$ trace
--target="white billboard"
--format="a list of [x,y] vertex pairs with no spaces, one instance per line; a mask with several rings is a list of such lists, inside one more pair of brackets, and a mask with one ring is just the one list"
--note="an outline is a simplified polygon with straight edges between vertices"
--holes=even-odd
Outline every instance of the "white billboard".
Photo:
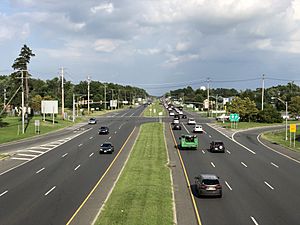
[[41,103],[41,112],[46,114],[50,114],[55,113],[53,114],[58,114],[58,101],[56,100],[42,100]]
[[117,100],[110,100],[110,107],[112,107],[116,108],[117,106]]

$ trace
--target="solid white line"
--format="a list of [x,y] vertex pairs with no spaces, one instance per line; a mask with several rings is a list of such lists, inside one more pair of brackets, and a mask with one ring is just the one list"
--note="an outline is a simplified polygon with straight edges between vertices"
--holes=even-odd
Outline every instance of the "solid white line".
[[68,153],[64,153],[66,154],[62,155],[62,159],[63,158],[68,155]]
[[213,162],[209,163],[214,167],[216,167],[214,163]]
[[247,168],[248,166],[243,162],[241,162],[242,165]]
[[80,165],[78,165],[74,170],[76,171],[79,167],[80,169]]
[[13,157],[11,159],[20,160],[29,161],[33,159],[31,158],[21,158],[17,157]]
[[250,217],[253,222],[255,225],[259,225],[255,219],[255,218],[251,216],[252,217]]
[[27,151],[35,153],[40,153],[41,154],[46,152],[34,150],[27,150]]
[[49,191],[44,194],[46,196],[56,188],[56,186],[53,186]]
[[133,113],[129,116],[131,117],[136,113]]
[[293,158],[282,153],[275,150],[268,146],[263,143],[260,139],[261,134],[260,133],[257,137],[257,139],[259,142],[261,144],[267,148],[273,151],[274,152],[279,154],[295,162],[300,164],[300,161]]
[[274,187],[273,187],[268,183],[265,181],[264,182],[270,189],[274,190]]
[[35,173],[37,174],[44,170],[46,168],[42,168]]
[[111,135],[110,137],[107,139],[111,139]]
[[89,138],[90,140],[94,138],[92,137]]
[[277,168],[279,168],[279,166],[272,162],[271,161],[271,165],[272,165]]
[[38,147],[31,147],[28,149],[41,149],[48,150],[52,148],[48,148],[40,146]]
[[189,135],[190,133],[184,124],[185,123],[181,123],[187,132]]
[[230,190],[232,191],[232,189],[228,182],[226,180],[225,183]]
[[78,147],[80,147],[84,144],[79,144]]
[[0,198],[1,197],[7,193],[9,191],[7,190],[5,191],[4,192],[0,194]]
[[18,153],[17,156],[25,156],[32,157],[36,157],[38,155],[33,155],[21,153]]
[[228,150],[225,151],[229,154],[230,154],[232,153]]
[[90,157],[94,155],[94,153],[92,153],[88,156]]
[[129,112],[124,113],[126,114],[121,115],[121,117],[123,117]]
[[202,153],[205,154],[205,152],[206,151],[202,150]]

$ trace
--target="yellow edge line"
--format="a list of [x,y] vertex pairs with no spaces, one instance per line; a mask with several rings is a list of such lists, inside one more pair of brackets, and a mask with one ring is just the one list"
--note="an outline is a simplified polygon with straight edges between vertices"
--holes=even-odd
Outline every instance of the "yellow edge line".
[[189,180],[187,174],[185,166],[183,161],[179,150],[177,144],[174,134],[172,130],[171,125],[169,125],[171,133],[172,133],[172,135],[177,151],[181,164],[183,168],[183,170],[187,184],[188,184],[188,188],[192,201],[194,208],[195,213],[197,218],[197,221],[199,225],[202,225],[200,217],[198,210],[193,193],[192,193]]
[[136,128],[135,126],[134,128],[122,146],[120,150],[114,159],[106,170],[102,176],[98,181],[94,187],[85,199],[66,224],[67,225],[69,225],[73,220],[77,214],[78,214],[82,207],[83,207],[90,197],[94,192],[106,175],[111,168],[114,163],[120,154],[123,150],[128,141],[132,135]]

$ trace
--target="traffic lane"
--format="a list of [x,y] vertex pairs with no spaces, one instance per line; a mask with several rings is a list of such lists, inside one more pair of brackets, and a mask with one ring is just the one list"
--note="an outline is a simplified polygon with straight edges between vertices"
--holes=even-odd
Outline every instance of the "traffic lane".
[[[29,179],[25,181],[25,182],[18,186],[22,189],[19,193],[31,192],[29,191],[36,188],[33,187],[35,183],[36,184],[42,183],[40,184],[45,186],[39,188],[38,184],[36,189],[46,189],[48,185],[49,186],[47,182],[48,182],[53,175],[55,178],[58,173],[59,175],[61,180],[58,182],[57,178],[52,179],[57,181],[55,182],[58,183],[64,182],[64,178],[67,177],[70,172],[74,169],[77,164],[75,161],[77,156],[76,155],[75,160],[71,158],[71,154],[69,154],[69,160],[63,163],[63,165],[57,165],[54,163],[53,167],[47,166],[50,169],[43,171],[44,175],[46,171],[50,172],[52,173],[45,176],[46,178],[47,179],[41,182]],[[12,207],[12,210],[8,210],[11,207],[7,207],[10,205],[8,204],[4,204],[2,205],[6,205],[5,209],[9,211],[7,212],[2,211],[7,219],[8,218],[10,217],[6,215],[8,215],[10,211],[14,212],[16,208],[18,205],[22,205],[18,202],[16,207]],[[27,193],[26,196],[30,196],[28,197],[30,198],[23,202],[27,202],[35,198]],[[28,209],[32,208],[31,203],[30,205],[26,205],[27,207],[22,206],[20,207],[20,211],[22,211],[22,208],[28,208]],[[99,164],[97,163],[98,167],[100,165],[104,166],[103,168],[108,165],[102,162]],[[71,144],[69,148],[67,145],[69,144],[64,145],[66,149],[74,148]],[[120,132],[125,135],[126,132]],[[13,192],[12,188],[9,193]],[[1,221],[1,224],[9,224],[7,223],[2,223]],[[17,195],[12,193],[14,197],[15,196]],[[21,194],[20,199],[22,199],[22,194]],[[86,149],[92,149],[88,147],[87,147]],[[11,220],[9,219],[6,221],[8,222]],[[110,157],[107,157],[103,159],[106,159]],[[26,216],[29,213],[25,213]],[[11,201],[10,203],[14,202],[15,201]],[[98,146],[97,144],[97,148],[98,150]],[[15,217],[15,214],[14,216],[11,217]],[[60,157],[60,156],[61,155],[57,156]],[[54,180],[53,183],[55,183]],[[99,171],[98,169],[97,172]],[[6,197],[8,196],[7,194]]]
[[[242,170],[242,167],[246,169],[246,167],[241,164],[241,160],[239,157],[237,160],[226,162],[231,158],[226,157],[226,154],[218,154],[210,153],[206,154],[201,157],[195,158],[200,154],[193,154],[193,151],[181,151],[184,161],[188,161],[188,164],[186,166],[188,171],[192,171],[196,168],[199,167],[205,172],[209,171],[214,170],[220,165],[222,166],[226,165],[226,168],[221,168],[220,172],[217,174],[222,177],[228,177],[228,174],[232,174],[236,171]],[[252,184],[260,184],[263,188],[268,189],[269,187],[263,182],[265,181],[264,176],[260,177],[256,175],[260,171],[255,171],[247,175],[250,179],[254,174],[257,179],[249,183]],[[230,175],[234,181],[240,180],[240,177],[244,174],[238,174],[235,176]],[[253,203],[255,209],[257,203],[260,198],[254,198],[254,196],[251,196],[251,199],[256,199],[257,201]],[[200,149],[206,147],[207,143],[203,146],[201,146],[201,143],[203,143],[205,138],[203,138],[200,142]],[[229,172],[228,169],[229,168],[233,166],[238,167]],[[248,158],[250,156],[246,157],[250,162],[256,160],[254,158]],[[199,172],[197,168],[193,173],[197,175]],[[203,161],[201,161],[203,158],[203,157],[211,156]],[[273,205],[268,205],[268,208],[274,209]],[[248,178],[241,184],[247,183],[249,179]],[[248,189],[249,192],[253,192],[254,188]],[[221,221],[216,221],[215,220],[216,224],[221,224]],[[272,211],[268,213],[265,213],[272,216]],[[190,180],[192,181],[194,176],[191,175]],[[257,212],[252,212],[256,215],[260,215]],[[248,199],[245,203],[245,205],[248,205]],[[298,215],[295,211],[292,215]],[[211,215],[207,217],[210,220]],[[247,188],[243,188],[243,190],[247,190]],[[272,195],[269,199],[273,199]],[[244,197],[244,194],[239,195]],[[207,207],[208,211],[211,209]],[[215,155],[217,157],[211,157]],[[189,165],[192,165],[190,169]],[[258,168],[255,165],[254,168]],[[280,218],[279,221],[283,221]],[[280,202],[279,206],[282,204]],[[233,224],[238,224],[237,222]],[[225,174],[222,172],[225,171]],[[235,186],[239,187],[236,184]],[[199,211],[202,213],[202,210]],[[251,157],[255,157],[254,155]],[[289,220],[292,221],[293,219]],[[248,185],[245,186],[248,187]],[[204,214],[207,215],[207,213]],[[200,206],[201,208],[201,203]],[[215,223],[210,223],[213,224]]]

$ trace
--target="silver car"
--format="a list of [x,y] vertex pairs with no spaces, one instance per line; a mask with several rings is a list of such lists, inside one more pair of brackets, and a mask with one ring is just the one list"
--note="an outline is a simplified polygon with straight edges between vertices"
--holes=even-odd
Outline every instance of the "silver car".
[[197,191],[197,192],[199,195],[200,196],[215,196],[221,198],[222,196],[222,187],[219,181],[219,177],[213,174],[202,174],[196,177],[195,178],[195,183]]

